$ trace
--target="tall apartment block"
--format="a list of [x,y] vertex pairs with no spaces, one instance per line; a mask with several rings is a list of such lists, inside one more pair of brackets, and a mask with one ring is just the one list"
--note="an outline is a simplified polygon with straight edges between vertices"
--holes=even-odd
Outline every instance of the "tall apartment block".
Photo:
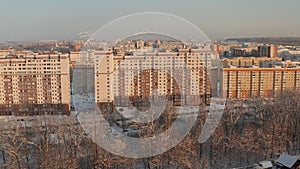
[[258,57],[263,57],[274,58],[278,57],[278,46],[273,45],[267,46],[265,45],[261,45],[263,46],[258,46]]
[[68,55],[58,54],[53,55],[33,55],[9,56],[0,59],[0,115],[18,115],[16,116],[25,115],[68,115],[70,112],[70,84],[69,61]]
[[210,82],[207,69],[211,65],[206,63],[208,63],[211,56],[210,50],[184,49],[177,52],[162,52],[144,53],[129,55],[117,55],[112,52],[101,52],[95,53],[96,58],[95,79],[95,96],[98,103],[114,102],[115,105],[126,106],[140,101],[152,99],[156,96],[166,96],[167,99],[172,101],[176,105],[199,105],[201,101],[209,105],[209,101],[211,94]]

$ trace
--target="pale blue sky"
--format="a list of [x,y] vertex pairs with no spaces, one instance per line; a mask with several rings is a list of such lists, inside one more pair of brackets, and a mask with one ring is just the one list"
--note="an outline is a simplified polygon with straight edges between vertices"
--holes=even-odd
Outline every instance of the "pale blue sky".
[[71,40],[76,39],[76,33],[88,30],[96,30],[108,22],[119,17],[133,13],[140,12],[148,12],[153,11],[170,13],[184,18],[190,21],[200,28],[210,39],[221,39],[227,37],[273,36],[300,36],[300,1],[298,0],[192,0],[109,0],[105,1],[99,0],[48,0],[3,0],[0,5],[0,41],[17,40]]

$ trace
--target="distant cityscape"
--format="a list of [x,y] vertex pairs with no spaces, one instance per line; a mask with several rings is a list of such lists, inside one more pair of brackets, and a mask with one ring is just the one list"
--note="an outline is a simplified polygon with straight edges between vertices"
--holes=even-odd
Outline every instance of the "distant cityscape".
[[[218,86],[222,97],[231,99],[260,97],[265,98],[277,97],[284,91],[296,91],[300,89],[300,46],[286,46],[275,44],[264,44],[249,42],[226,41],[221,43],[216,42],[210,46],[205,46],[201,49],[190,48],[179,42],[128,40],[120,43],[112,49],[103,49],[85,52],[80,52],[83,46],[83,42],[58,42],[54,41],[34,43],[11,43],[2,44],[0,52],[1,74],[1,102],[0,115],[21,115],[70,114],[71,108],[71,93],[95,93],[95,99],[97,103],[108,102],[114,102],[124,104],[129,103],[121,103],[122,97],[129,97],[133,99],[148,99],[154,89],[158,89],[161,95],[173,96],[173,101],[180,94],[194,96],[200,95],[207,99],[216,94]],[[223,66],[222,76],[218,77],[212,73],[212,77],[207,76],[206,67],[213,70],[219,64],[215,61],[219,58]],[[184,72],[171,72],[175,68],[186,65],[192,68],[188,75],[182,76]],[[154,64],[157,69],[164,69],[165,72],[150,72],[144,71],[140,74],[140,68],[151,69]],[[175,86],[173,77],[177,76],[178,83],[184,86]],[[218,78],[220,83],[209,83]],[[186,103],[191,104],[192,97]],[[189,77],[193,77],[195,82],[191,81]],[[76,81],[76,85],[72,85],[72,81]],[[181,87],[183,93],[178,93]],[[127,78],[122,80],[126,73]],[[182,98],[176,101],[181,102]]]

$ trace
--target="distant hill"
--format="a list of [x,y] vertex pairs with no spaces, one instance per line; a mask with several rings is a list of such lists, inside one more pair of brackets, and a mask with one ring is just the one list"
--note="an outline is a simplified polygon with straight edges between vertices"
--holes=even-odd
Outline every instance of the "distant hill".
[[149,33],[145,32],[147,33],[141,33],[128,37],[125,39],[123,40],[130,40],[132,41],[137,40],[141,40],[152,41],[156,40],[169,41],[174,41],[172,42],[180,41],[172,37],[166,35],[154,33]]

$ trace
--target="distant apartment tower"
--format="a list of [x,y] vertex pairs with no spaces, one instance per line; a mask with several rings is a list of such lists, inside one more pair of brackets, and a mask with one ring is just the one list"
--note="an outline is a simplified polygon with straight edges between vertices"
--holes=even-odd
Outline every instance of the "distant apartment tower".
[[94,81],[94,60],[91,58],[95,57],[93,52],[71,52],[70,55],[70,68],[71,78],[72,94],[75,94],[94,93],[95,82]]
[[278,56],[278,46],[274,45],[266,46],[268,45],[261,45],[263,46],[258,46],[258,57],[264,57],[273,58],[277,58]]
[[222,63],[224,68],[234,66],[238,68],[245,67],[243,68],[247,67],[258,66],[256,67],[264,66],[264,67],[268,66],[268,64],[272,65],[271,63],[273,62],[274,64],[278,62],[282,62],[282,58],[276,58],[258,57],[260,58],[254,57],[239,57],[232,59],[226,58],[222,59]]
[[245,49],[235,48],[233,48],[231,52],[233,57],[246,57],[247,55],[247,53]]
[[55,55],[38,55],[18,56],[8,57],[0,59],[0,115],[15,115],[19,116],[28,115],[69,115],[70,111],[70,84],[69,61],[68,55],[57,54]]
[[146,53],[135,55],[114,55],[110,52],[97,53],[95,75],[95,95],[97,103],[114,102],[115,105],[124,106],[141,101],[151,99],[151,97],[155,95],[162,96],[162,95],[166,96],[168,100],[172,100],[175,105],[199,105],[202,100],[208,105],[211,94],[210,82],[206,68],[211,66],[205,63],[211,56],[211,51],[200,51],[191,49],[189,50],[180,50],[177,52],[162,52]]
[[278,56],[278,47],[279,46],[274,45],[270,46],[270,57],[273,58],[277,58]]
[[[72,82],[72,94],[81,94],[90,93],[94,93],[95,86],[94,75],[94,67],[91,65],[82,65],[78,64],[80,65],[74,65],[71,70],[72,76],[71,80]],[[74,84],[75,83],[77,84]]]
[[214,44],[213,46],[214,48],[214,52],[215,50],[216,54],[221,54],[225,52],[223,51],[221,51],[221,46],[218,44]]

